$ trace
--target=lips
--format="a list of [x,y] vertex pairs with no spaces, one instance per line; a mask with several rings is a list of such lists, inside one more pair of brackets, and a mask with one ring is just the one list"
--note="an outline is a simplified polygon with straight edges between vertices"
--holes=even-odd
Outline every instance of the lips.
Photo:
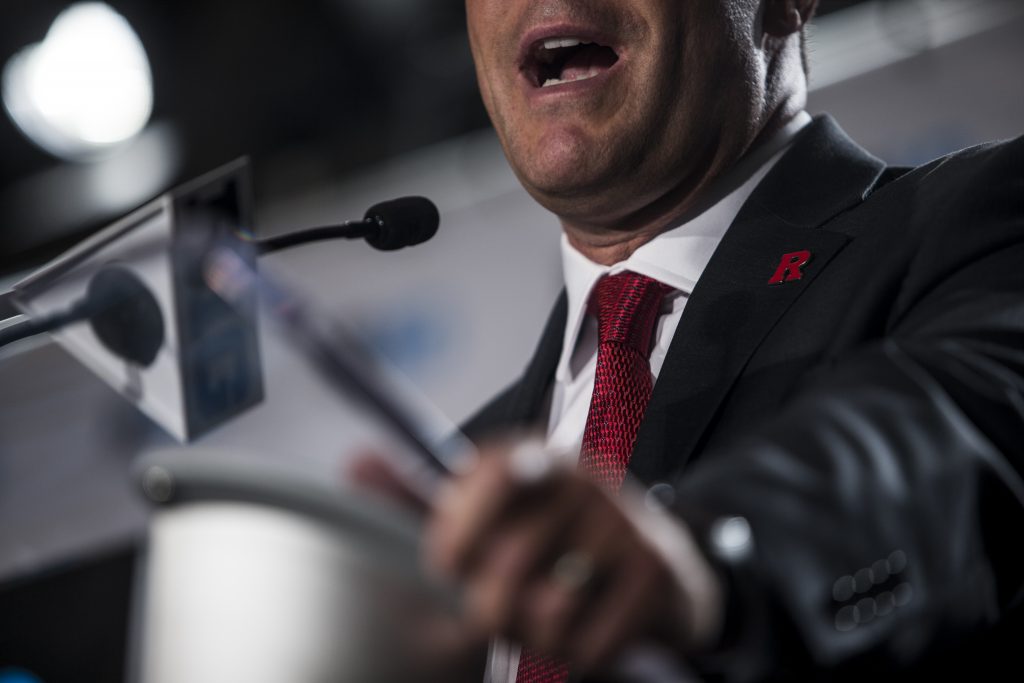
[[610,40],[586,29],[571,27],[554,27],[547,29],[533,31],[524,38],[519,70],[533,88],[547,89],[591,79],[601,75],[611,69],[620,60],[620,53]]

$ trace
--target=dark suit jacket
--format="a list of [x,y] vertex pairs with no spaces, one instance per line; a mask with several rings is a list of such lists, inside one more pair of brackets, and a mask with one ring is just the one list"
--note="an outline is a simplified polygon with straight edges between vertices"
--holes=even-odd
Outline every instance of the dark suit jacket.
[[[637,481],[660,490],[706,545],[713,519],[744,516],[753,530],[754,553],[741,561],[716,560],[730,591],[726,636],[715,652],[692,660],[707,677],[766,678],[855,677],[916,667],[948,674],[961,663],[975,671],[1008,651],[1024,582],[1024,146],[1024,140],[973,147],[913,170],[889,168],[852,142],[828,116],[808,126],[744,205],[692,293],[656,385],[628,468]],[[541,424],[560,349],[567,310],[562,294],[524,376],[467,424],[469,436]],[[807,250],[813,254],[800,279],[769,286],[783,255]]]

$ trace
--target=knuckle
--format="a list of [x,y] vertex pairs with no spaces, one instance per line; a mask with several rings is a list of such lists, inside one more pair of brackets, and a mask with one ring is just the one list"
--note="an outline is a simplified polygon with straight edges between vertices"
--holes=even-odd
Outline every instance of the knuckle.
[[454,550],[448,527],[440,520],[432,520],[424,530],[424,538],[421,550],[422,557],[427,566],[449,574],[454,568]]
[[643,582],[648,585],[662,585],[670,575],[667,565],[656,555],[650,549],[644,548],[643,551],[636,554],[636,573]]
[[609,647],[605,639],[592,638],[585,642],[582,642],[574,648],[573,659],[578,665],[587,670],[593,670],[599,668],[602,664],[610,658],[608,652]]
[[474,582],[468,593],[467,605],[471,621],[481,629],[490,633],[497,633],[506,629],[509,619],[509,601],[505,592],[499,584],[483,579]]
[[518,586],[530,567],[532,559],[535,555],[532,540],[524,531],[505,533],[494,541],[487,566],[492,573],[506,584]]
[[531,592],[528,604],[529,632],[533,634],[534,644],[538,649],[551,652],[558,652],[565,649],[565,640],[571,620],[576,608],[576,598],[563,590],[547,584]]

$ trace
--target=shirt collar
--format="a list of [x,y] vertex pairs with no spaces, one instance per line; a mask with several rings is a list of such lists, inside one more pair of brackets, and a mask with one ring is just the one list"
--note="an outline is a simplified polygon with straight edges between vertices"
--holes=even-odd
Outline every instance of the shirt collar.
[[654,278],[686,295],[690,294],[726,231],[758,184],[780,158],[796,136],[812,119],[806,112],[801,112],[771,138],[747,155],[715,183],[701,203],[681,218],[677,226],[659,235],[633,252],[626,260],[608,267],[591,261],[573,247],[563,233],[561,240],[562,261],[568,302],[568,316],[560,361],[556,373],[558,381],[571,380],[570,359],[583,322],[590,293],[601,276],[628,270]]

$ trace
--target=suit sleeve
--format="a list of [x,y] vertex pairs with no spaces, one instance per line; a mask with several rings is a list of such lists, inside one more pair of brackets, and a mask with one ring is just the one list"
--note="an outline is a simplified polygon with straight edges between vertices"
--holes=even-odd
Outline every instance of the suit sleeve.
[[746,518],[752,533],[751,552],[742,558],[717,558],[731,593],[727,632],[719,650],[695,661],[708,672],[737,680],[909,666],[974,632],[990,627],[1021,600],[1024,579],[1019,536],[1024,524],[1024,177],[1020,142],[978,152],[934,173],[948,181],[925,177],[933,201],[926,203],[918,192],[913,252],[898,297],[891,303],[885,337],[833,360],[807,381],[772,419],[696,465],[676,482],[681,515],[702,534],[712,557],[717,552],[710,521],[735,516]]

